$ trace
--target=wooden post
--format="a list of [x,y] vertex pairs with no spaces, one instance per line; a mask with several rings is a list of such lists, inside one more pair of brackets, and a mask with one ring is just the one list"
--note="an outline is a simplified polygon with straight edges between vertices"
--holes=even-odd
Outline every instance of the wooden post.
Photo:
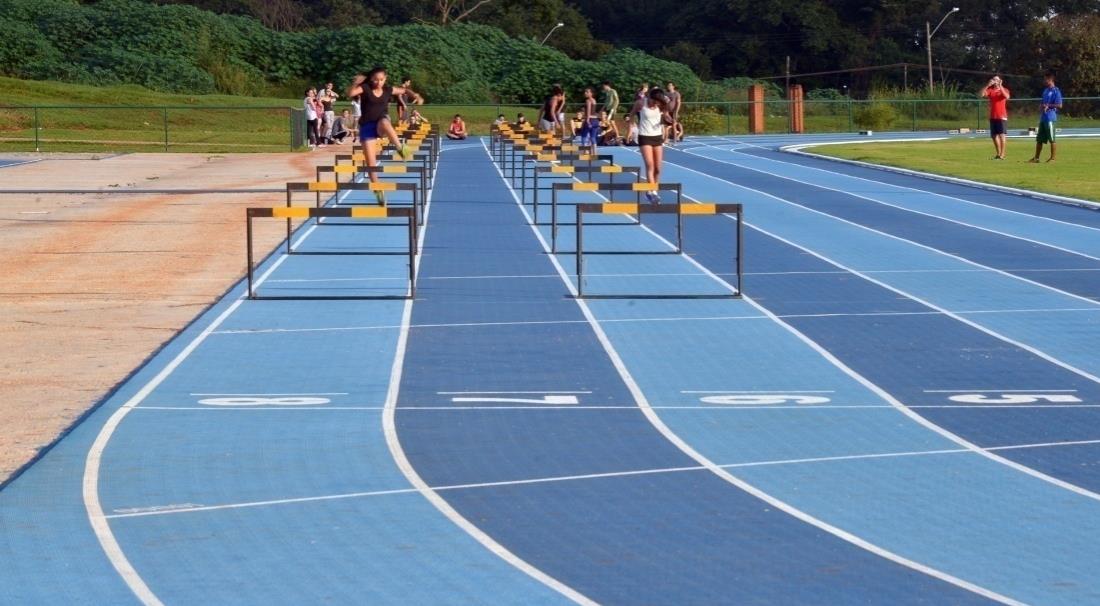
[[803,90],[800,84],[794,84],[789,87],[788,91],[790,123],[790,131],[793,133],[804,133],[804,113]]
[[764,89],[762,85],[754,84],[749,87],[748,98],[750,103],[749,114],[749,134],[763,134],[765,131],[765,124],[764,117],[765,113],[764,96]]

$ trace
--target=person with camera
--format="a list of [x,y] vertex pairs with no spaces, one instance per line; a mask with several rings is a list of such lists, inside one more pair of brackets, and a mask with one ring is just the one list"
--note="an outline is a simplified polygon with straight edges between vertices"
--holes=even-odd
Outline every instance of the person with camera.
[[1008,116],[1007,111],[1007,102],[1011,97],[1009,89],[1003,85],[1002,79],[998,76],[994,76],[980,92],[980,96],[987,98],[989,103],[989,121],[990,127],[989,131],[995,148],[994,160],[1005,160],[1006,129]]
[[[660,87],[652,87],[644,97],[636,101],[631,113],[636,119],[638,127],[638,143],[645,167],[646,179],[649,183],[659,184],[660,173],[663,160],[663,146],[666,127],[673,123],[669,110],[669,97]],[[646,192],[646,199],[652,203],[660,203],[660,197],[657,191]]]

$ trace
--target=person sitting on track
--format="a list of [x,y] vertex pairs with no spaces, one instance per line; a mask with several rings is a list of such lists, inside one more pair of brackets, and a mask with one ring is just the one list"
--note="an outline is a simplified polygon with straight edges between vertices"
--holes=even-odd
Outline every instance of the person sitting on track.
[[611,146],[617,146],[621,144],[621,139],[619,131],[614,120],[610,118],[607,111],[601,111],[599,121],[599,139],[600,145]]
[[575,137],[579,137],[584,124],[584,120],[583,111],[578,111],[570,121],[569,126],[570,134]]
[[464,122],[459,114],[455,114],[451,124],[446,135],[449,139],[456,140],[463,140],[467,138],[467,131]]
[[[398,150],[397,154],[404,160],[412,158],[413,150],[400,142],[387,113],[388,106],[395,94],[400,95],[411,93],[413,101],[418,104],[424,102],[421,96],[413,91],[399,87],[386,86],[386,70],[381,67],[374,67],[369,73],[357,75],[347,91],[349,97],[360,96],[362,113],[359,124],[359,137],[367,167],[377,167],[379,150],[375,141],[381,137],[388,138]],[[379,190],[376,194],[379,203],[384,203],[384,193]],[[372,172],[367,174],[371,182],[377,182],[377,175]]]
[[515,126],[518,129],[522,129],[524,128],[529,124],[526,118],[522,112],[519,112],[516,119]]

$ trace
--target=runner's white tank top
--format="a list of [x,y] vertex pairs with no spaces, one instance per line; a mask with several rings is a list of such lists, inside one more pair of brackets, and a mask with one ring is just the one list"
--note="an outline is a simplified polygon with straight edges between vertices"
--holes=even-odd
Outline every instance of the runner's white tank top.
[[661,136],[664,134],[661,119],[662,114],[659,106],[651,108],[644,104],[639,113],[639,136]]

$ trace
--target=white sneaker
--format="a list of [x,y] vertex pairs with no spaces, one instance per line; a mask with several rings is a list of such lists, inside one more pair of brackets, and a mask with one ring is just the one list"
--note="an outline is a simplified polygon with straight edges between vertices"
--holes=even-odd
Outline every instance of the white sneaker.
[[649,191],[645,194],[646,199],[651,203],[659,204],[661,200],[657,192]]

